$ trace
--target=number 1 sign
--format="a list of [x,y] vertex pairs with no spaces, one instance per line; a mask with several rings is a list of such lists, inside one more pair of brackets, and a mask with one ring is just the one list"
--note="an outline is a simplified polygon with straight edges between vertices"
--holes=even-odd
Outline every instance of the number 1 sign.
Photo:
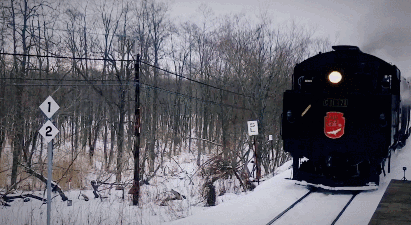
[[59,106],[50,95],[40,106],[40,108],[43,112],[48,118],[51,118],[54,114],[59,108]]

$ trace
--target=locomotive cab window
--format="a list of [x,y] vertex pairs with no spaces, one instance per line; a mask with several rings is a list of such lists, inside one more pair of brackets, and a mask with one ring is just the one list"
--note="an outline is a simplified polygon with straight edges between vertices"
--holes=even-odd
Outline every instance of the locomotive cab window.
[[391,75],[384,75],[381,82],[381,86],[386,89],[391,89],[391,85],[392,77]]

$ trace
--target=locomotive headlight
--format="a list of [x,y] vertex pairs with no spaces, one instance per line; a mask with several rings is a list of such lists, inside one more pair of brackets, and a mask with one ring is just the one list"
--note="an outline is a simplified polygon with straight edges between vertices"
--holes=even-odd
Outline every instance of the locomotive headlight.
[[341,73],[337,71],[334,71],[330,73],[328,77],[329,81],[335,84],[339,83],[342,79],[342,77]]

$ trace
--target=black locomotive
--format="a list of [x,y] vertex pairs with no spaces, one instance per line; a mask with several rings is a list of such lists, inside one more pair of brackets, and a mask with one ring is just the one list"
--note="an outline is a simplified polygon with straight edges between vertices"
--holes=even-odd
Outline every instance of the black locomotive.
[[409,98],[409,84],[401,75],[398,68],[372,55],[361,52],[357,46],[333,46],[334,51],[318,54],[296,65],[294,69],[292,89],[284,92],[282,122],[282,135],[285,151],[290,153],[293,158],[293,179],[307,184],[330,189],[378,189],[380,173],[385,172],[385,165],[387,160],[389,173],[391,151],[404,146],[410,134],[410,107],[405,100]]

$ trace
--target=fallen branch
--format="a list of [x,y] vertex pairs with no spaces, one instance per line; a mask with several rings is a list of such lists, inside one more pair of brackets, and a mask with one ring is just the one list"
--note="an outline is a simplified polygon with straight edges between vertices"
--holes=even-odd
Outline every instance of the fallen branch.
[[[36,172],[32,169],[27,167],[27,166],[20,164],[25,170],[28,173],[33,176],[37,178],[46,184],[47,184],[47,178],[46,178],[42,175]],[[68,200],[67,196],[64,193],[58,184],[57,184],[53,181],[51,181],[51,185],[53,193],[54,192],[58,192],[62,199],[64,201]]]
[[172,189],[171,189],[170,193],[173,194],[168,196],[160,203],[160,206],[167,206],[167,202],[173,200],[182,200],[187,198],[183,195],[182,195],[178,192]]
[[1,198],[0,199],[0,205],[7,206],[12,206],[10,205],[5,201]]
[[78,198],[79,200],[81,196],[83,200],[88,201],[89,201],[89,200],[88,196],[80,192]]
[[238,174],[236,170],[233,168],[233,172],[236,177],[239,181],[241,186],[242,186],[244,191],[247,191],[247,189],[245,185],[243,183],[241,178]]
[[99,193],[98,189],[99,185],[96,181],[92,180],[91,183],[91,184],[93,188],[93,193],[95,197],[96,198],[102,197],[101,196]]
[[23,195],[10,195],[12,196],[3,195],[2,198],[5,202],[13,202],[15,198],[16,199],[19,198],[23,199],[28,198],[33,198],[41,201],[45,203],[47,202],[47,200],[41,197],[31,194],[25,194]]

